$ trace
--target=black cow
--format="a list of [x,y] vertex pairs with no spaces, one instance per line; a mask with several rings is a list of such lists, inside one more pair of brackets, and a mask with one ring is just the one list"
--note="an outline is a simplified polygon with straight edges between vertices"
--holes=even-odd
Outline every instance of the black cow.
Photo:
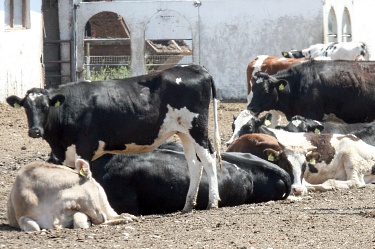
[[359,138],[368,144],[375,146],[375,121],[367,123],[359,123],[347,124],[331,122],[321,122],[314,120],[305,118],[297,115],[293,117],[291,121],[284,127],[281,128],[286,131],[295,132],[310,132],[327,134],[352,134]]
[[[122,153],[127,154],[149,152],[156,148],[172,135],[177,133],[183,144],[186,158],[192,175],[184,209],[185,213],[191,211],[194,206],[199,184],[201,163],[209,176],[209,199],[208,208],[217,208],[219,199],[216,168],[216,160],[213,152],[208,151],[208,115],[211,93],[214,101],[214,117],[217,113],[215,87],[211,75],[202,67],[196,65],[175,67],[155,74],[122,79],[91,82],[81,82],[65,84],[56,89],[47,90],[36,88],[29,90],[24,98],[13,96],[7,97],[7,102],[14,107],[24,106],[27,115],[29,128],[29,137],[42,137],[48,142],[52,150],[50,162],[74,166],[73,162],[77,156],[89,161],[93,161],[106,153]],[[215,118],[215,145],[219,146],[220,140]]]
[[289,69],[270,76],[264,73],[260,73],[257,78],[257,84],[254,84],[253,89],[254,96],[247,109],[257,114],[263,111],[275,109],[283,112],[289,121],[294,115],[300,115],[309,118],[322,121],[324,114],[332,113],[346,122],[351,123],[366,122],[374,120],[375,116],[375,62],[371,61],[363,61],[359,62],[347,61],[315,61],[315,60],[293,66]]
[[[184,197],[188,190],[189,184],[189,175],[187,162],[182,152],[173,150],[177,147],[163,146],[167,149],[158,149],[148,153],[129,155],[105,155],[93,162],[92,171],[93,176],[101,185],[104,189],[111,205],[117,212],[122,211],[136,215],[158,214],[175,212],[181,210],[184,205]],[[222,171],[218,175],[219,188],[221,199],[219,207],[240,205],[247,203],[254,203],[285,199],[290,194],[291,183],[289,175],[284,171],[270,163],[249,154],[233,153],[223,153]],[[208,176],[203,172],[199,188],[196,209],[205,209],[208,203]]]

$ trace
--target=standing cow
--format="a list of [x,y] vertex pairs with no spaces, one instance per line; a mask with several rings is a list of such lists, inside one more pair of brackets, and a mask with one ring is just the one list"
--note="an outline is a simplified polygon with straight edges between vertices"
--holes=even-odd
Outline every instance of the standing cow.
[[185,205],[183,211],[188,212],[192,210],[196,201],[201,172],[201,163],[207,173],[210,187],[208,208],[216,208],[220,199],[218,190],[216,161],[214,153],[208,150],[208,115],[211,93],[214,101],[215,135],[214,140],[219,159],[219,148],[220,141],[217,122],[217,107],[214,82],[210,74],[202,67],[196,65],[175,67],[156,74],[146,75],[124,79],[100,81],[96,82],[81,82],[65,84],[56,89],[49,90],[36,88],[29,90],[24,98],[13,96],[7,97],[7,102],[13,107],[23,106],[26,112],[29,128],[29,136],[36,138],[41,137],[47,141],[52,149],[50,162],[63,163],[71,167],[76,156],[89,161],[95,160],[106,153],[139,153],[148,152],[156,148],[168,138],[175,134],[179,136],[183,144],[191,178]]
[[123,216],[119,215],[113,210],[108,201],[106,194],[101,186],[92,177],[88,162],[78,158],[75,163],[75,170],[66,167],[43,162],[34,162],[22,167],[17,174],[15,181],[8,198],[7,207],[7,218],[10,225],[25,231],[39,231],[42,229],[57,229],[70,227],[77,228],[88,228],[91,222],[94,224],[111,224],[126,223],[133,220],[135,217],[131,215]]
[[253,87],[254,96],[247,109],[257,114],[264,111],[276,109],[283,112],[289,121],[294,115],[300,115],[304,117],[321,121],[325,114],[332,113],[343,120],[348,123],[366,122],[374,120],[375,116],[375,62],[371,61],[363,61],[359,62],[349,61],[310,61],[292,67],[289,69],[278,73],[272,76],[262,73],[258,76],[257,83]]

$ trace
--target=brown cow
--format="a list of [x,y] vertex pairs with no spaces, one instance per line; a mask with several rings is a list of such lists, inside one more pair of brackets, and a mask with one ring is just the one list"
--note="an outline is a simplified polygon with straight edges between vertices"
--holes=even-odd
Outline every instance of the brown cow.
[[280,57],[265,55],[258,55],[254,60],[249,63],[246,71],[247,77],[247,92],[248,96],[247,97],[248,103],[250,103],[253,95],[252,90],[252,86],[254,83],[253,78],[257,72],[264,72],[272,75],[276,73],[281,70],[287,69],[293,65],[304,62],[310,60],[309,58],[288,58]]

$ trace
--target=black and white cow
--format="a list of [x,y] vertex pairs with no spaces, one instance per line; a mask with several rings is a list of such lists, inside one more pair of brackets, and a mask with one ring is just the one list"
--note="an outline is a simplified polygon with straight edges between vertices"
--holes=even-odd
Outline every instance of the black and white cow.
[[[116,212],[124,212],[136,215],[144,215],[176,212],[182,209],[184,205],[184,197],[188,190],[189,184],[189,175],[187,162],[179,147],[169,144],[148,153],[128,155],[105,155],[92,162],[92,175],[102,186],[106,192],[109,202]],[[219,207],[234,206],[243,204],[285,199],[289,196],[291,183],[289,175],[284,171],[268,162],[249,154],[235,153],[223,153],[222,171],[218,175],[219,190],[221,199]],[[205,209],[208,203],[209,182],[206,174],[203,172],[198,195],[196,209]]]
[[300,50],[293,50],[286,52],[282,52],[282,55],[287,58],[310,58],[327,57],[333,60],[349,60],[356,61],[365,60],[369,60],[369,54],[368,49],[365,43],[361,42],[345,42],[341,43],[333,43],[323,44],[319,43],[314,45],[312,45],[308,48]]
[[23,106],[26,112],[29,128],[29,137],[41,137],[47,141],[52,149],[50,162],[61,163],[72,167],[74,159],[78,157],[92,161],[107,153],[122,153],[127,154],[148,152],[156,148],[172,135],[177,134],[181,139],[191,175],[190,185],[183,211],[188,212],[193,209],[198,189],[202,164],[209,177],[209,199],[208,208],[218,207],[219,195],[218,191],[216,161],[214,153],[208,150],[208,115],[211,93],[214,101],[215,146],[218,154],[220,142],[217,121],[217,106],[214,83],[210,74],[202,67],[196,65],[175,67],[156,74],[139,76],[125,79],[109,80],[94,82],[81,82],[65,84],[56,89],[49,90],[36,88],[29,90],[24,98],[13,96],[7,97],[7,102],[13,107]]
[[293,117],[291,121],[284,127],[282,127],[283,130],[293,132],[310,132],[326,134],[352,134],[370,145],[375,146],[375,121],[367,123],[355,123],[351,124],[330,122],[321,122],[314,120],[305,118],[297,115]]
[[132,215],[126,214],[119,215],[113,210],[108,201],[104,190],[92,176],[88,162],[78,158],[75,163],[75,169],[71,169],[67,167],[43,162],[35,162],[22,166],[18,173],[8,198],[7,207],[7,219],[10,225],[25,231],[39,231],[42,229],[81,228],[88,228],[91,223],[96,224],[114,224],[126,223],[138,219]]
[[288,132],[283,130],[269,129],[278,140],[282,147],[285,154],[292,165],[294,173],[294,181],[292,185],[300,185],[306,194],[308,188],[312,188],[319,191],[325,191],[340,188],[349,188],[362,187],[370,183],[375,183],[375,147],[367,144],[353,135],[329,134],[301,133]]
[[256,115],[264,111],[276,109],[283,112],[289,121],[294,115],[300,115],[311,119],[322,120],[325,114],[332,113],[343,120],[348,123],[368,122],[374,120],[375,116],[375,74],[375,62],[371,61],[363,61],[359,62],[349,61],[311,61],[296,65],[286,70],[278,73],[272,76],[262,73],[258,74],[257,83],[252,88],[254,95],[247,109],[255,113]]
[[248,110],[243,110],[236,118],[235,116],[232,125],[232,129],[233,133],[231,138],[226,142],[227,147],[240,137],[245,134],[262,133],[267,133],[267,129],[266,131],[263,126],[271,128],[276,128],[279,121],[275,121],[274,115],[271,113],[267,113],[263,116],[259,118],[254,115]]

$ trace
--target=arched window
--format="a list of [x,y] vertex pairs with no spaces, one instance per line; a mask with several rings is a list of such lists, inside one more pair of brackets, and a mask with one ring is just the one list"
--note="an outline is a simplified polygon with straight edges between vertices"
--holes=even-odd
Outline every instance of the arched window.
[[342,24],[342,41],[344,42],[348,42],[352,41],[352,32],[351,21],[349,12],[347,8],[344,9]]
[[84,67],[85,69],[85,80],[103,80],[117,78],[125,78],[131,76],[131,70],[130,66],[131,62],[131,55],[130,32],[122,16],[113,12],[103,11],[92,16],[86,24],[85,27],[84,41],[85,61]]
[[192,29],[190,23],[183,15],[175,11],[169,10],[165,10],[159,12],[148,21],[145,33],[145,55],[146,73],[158,72],[158,71],[167,69],[176,65],[187,64],[193,64]]
[[5,14],[5,24],[7,29],[21,29],[30,28],[30,0],[5,0],[4,6]]
[[328,20],[328,42],[336,42],[338,41],[337,36],[337,20],[335,12],[333,8],[332,7],[329,13]]

